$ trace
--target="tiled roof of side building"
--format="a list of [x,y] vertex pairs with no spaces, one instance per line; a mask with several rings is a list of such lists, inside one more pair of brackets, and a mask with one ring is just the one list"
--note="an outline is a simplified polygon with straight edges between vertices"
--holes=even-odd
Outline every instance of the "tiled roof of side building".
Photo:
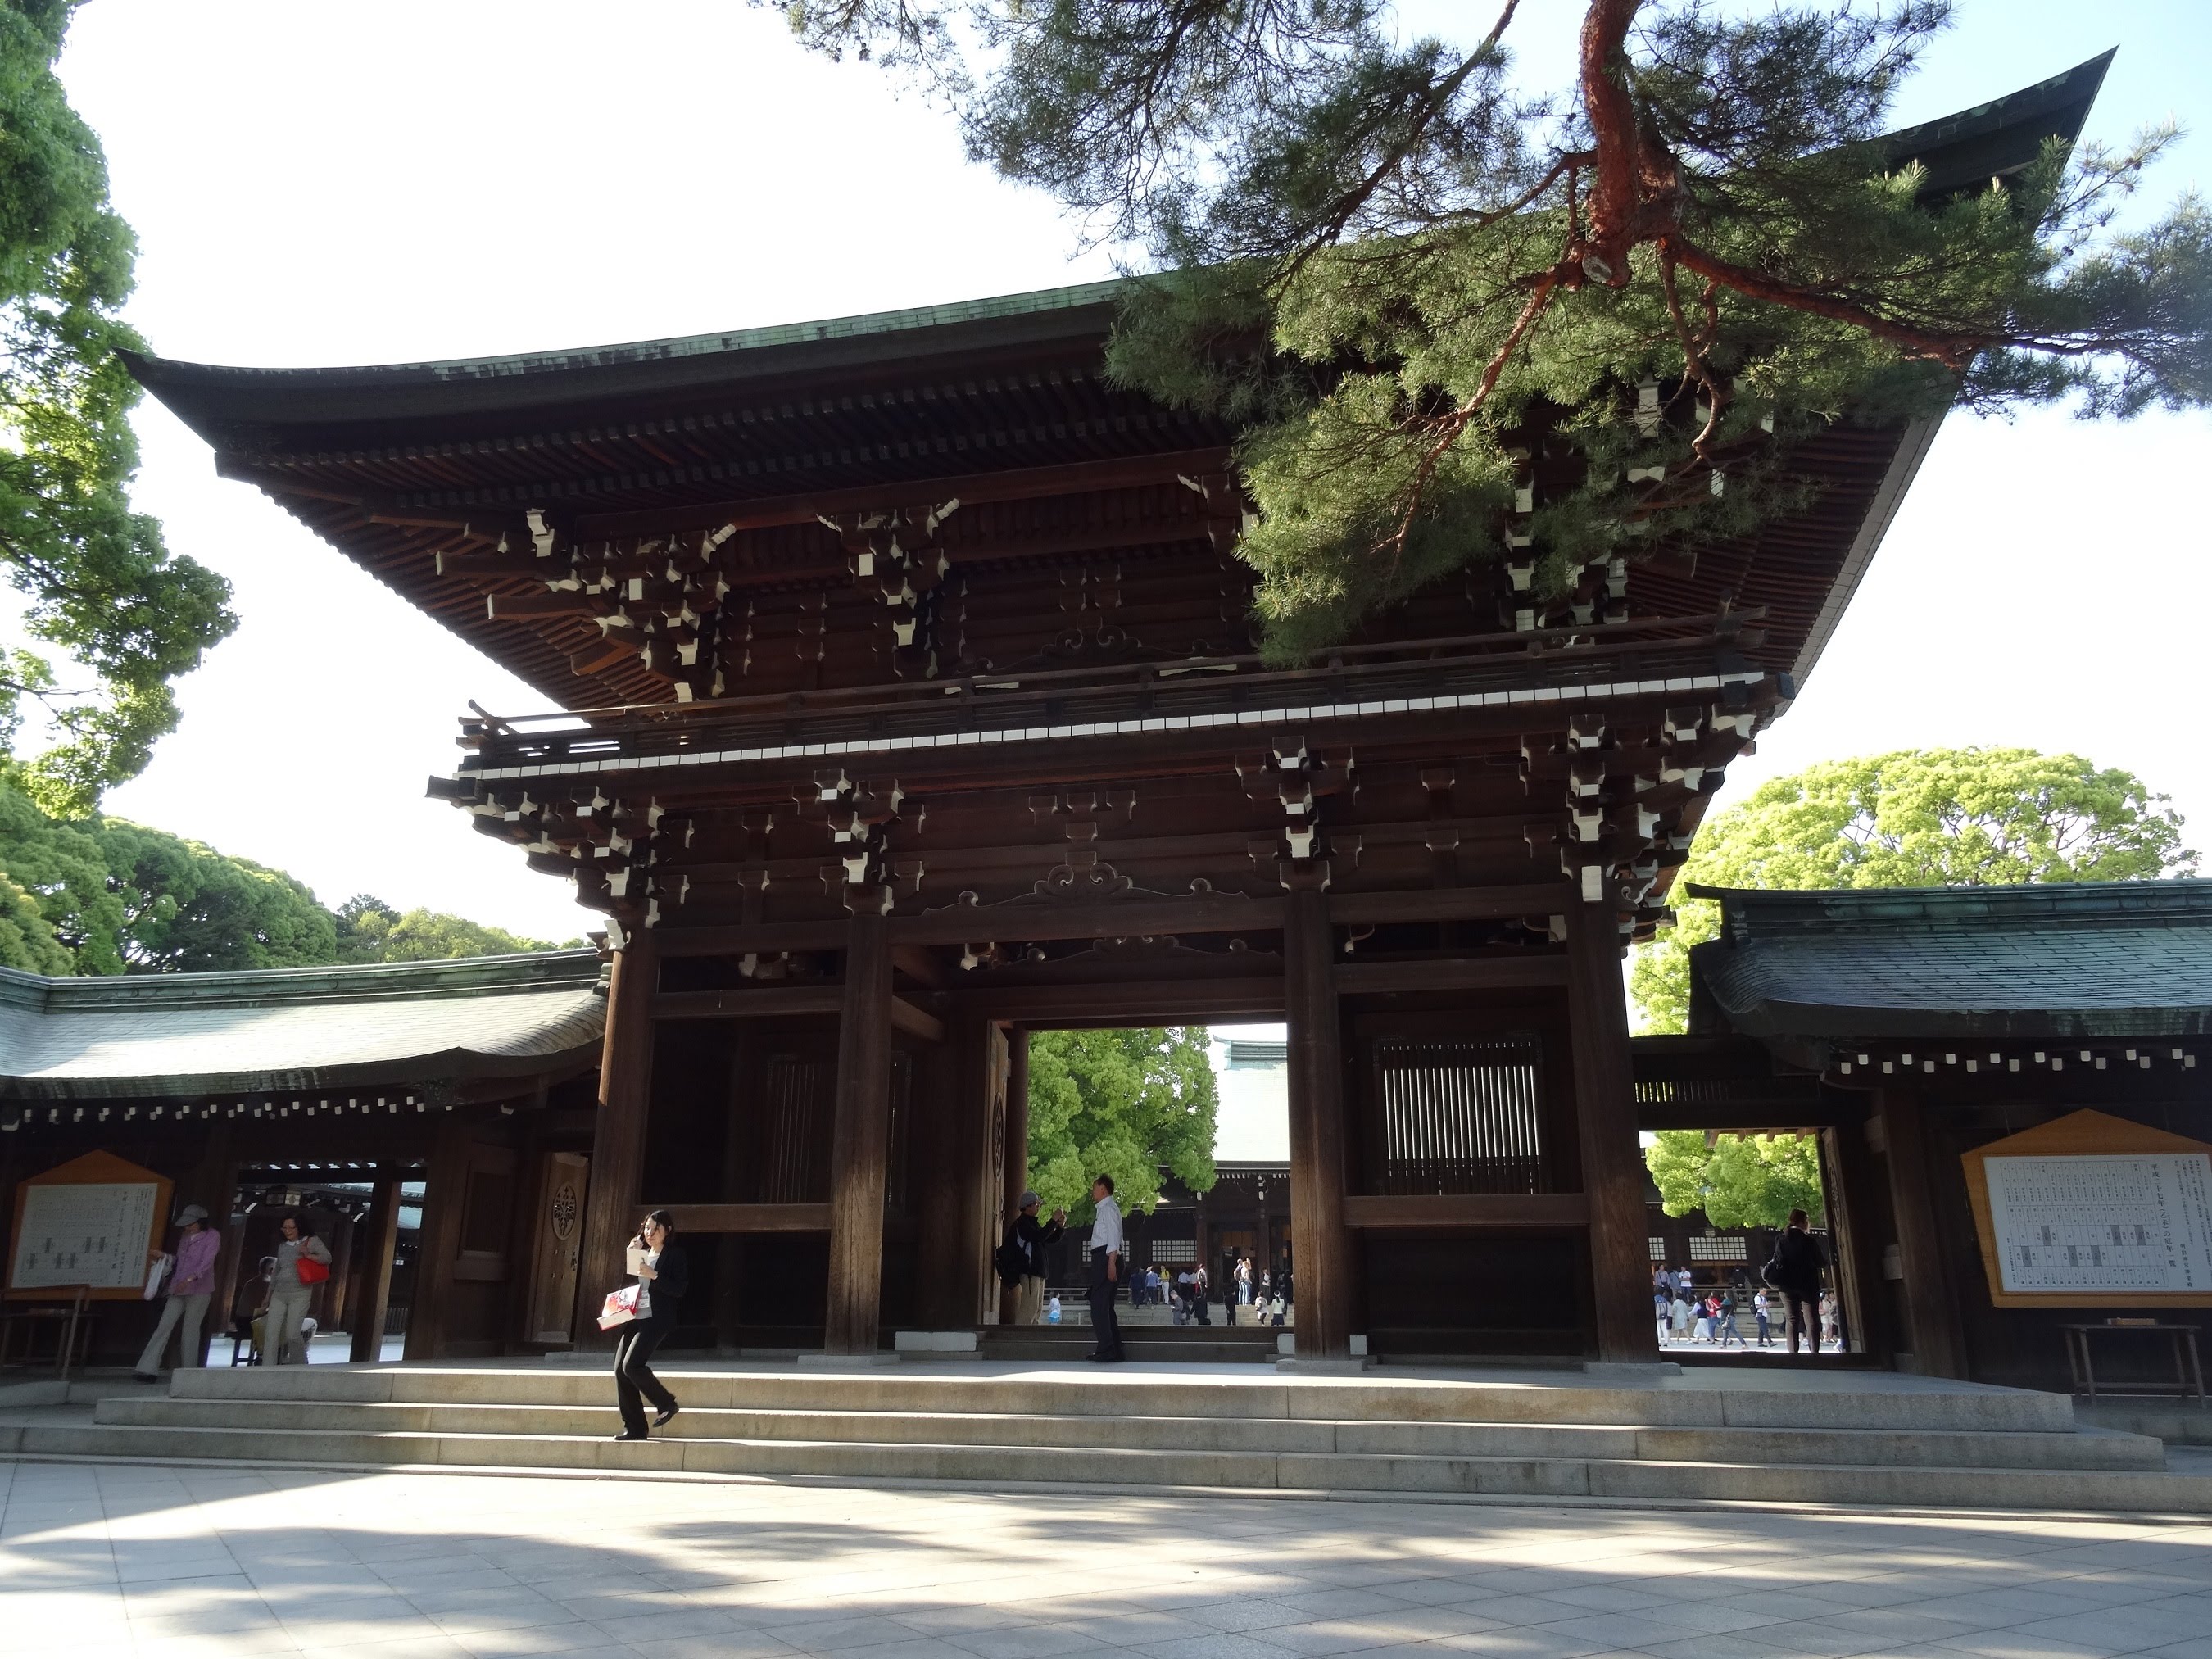
[[2051,1039],[2212,1034],[2212,881],[2176,880],[1939,889],[1753,891],[1692,888],[1723,905],[1722,937],[1692,948],[1692,1032],[1732,1031],[1759,1037],[1978,1036]]
[[586,950],[371,966],[53,979],[0,969],[0,1101],[168,1097],[538,1075],[575,1069],[595,1055],[604,1030],[605,1003],[598,952]]

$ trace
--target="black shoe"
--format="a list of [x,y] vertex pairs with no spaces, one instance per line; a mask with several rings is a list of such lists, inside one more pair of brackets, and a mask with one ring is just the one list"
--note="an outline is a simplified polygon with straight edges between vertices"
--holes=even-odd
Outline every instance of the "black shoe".
[[667,1407],[659,1410],[653,1420],[652,1426],[656,1429],[665,1426],[678,1415],[680,1407],[679,1404],[672,1403]]
[[158,1374],[150,1374],[134,1370],[133,1375],[134,1380],[142,1383],[158,1384],[163,1380]]
[[643,1431],[635,1432],[624,1431],[611,1437],[617,1442],[643,1442],[648,1438],[647,1433]]

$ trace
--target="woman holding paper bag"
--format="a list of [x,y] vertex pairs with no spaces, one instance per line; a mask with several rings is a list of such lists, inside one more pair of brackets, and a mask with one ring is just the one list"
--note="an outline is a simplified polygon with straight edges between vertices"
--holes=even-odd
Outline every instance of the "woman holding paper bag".
[[215,1267],[222,1239],[210,1224],[207,1209],[197,1204],[185,1206],[176,1218],[181,1233],[166,1291],[165,1305],[155,1329],[140,1356],[134,1374],[140,1382],[158,1382],[161,1363],[173,1333],[179,1333],[179,1368],[196,1368],[201,1364],[203,1322],[215,1288]]
[[649,1437],[643,1403],[649,1400],[657,1410],[652,1426],[664,1426],[678,1413],[678,1403],[649,1368],[650,1357],[675,1325],[676,1315],[688,1282],[688,1265],[684,1250],[672,1243],[672,1218],[666,1210],[656,1210],[645,1219],[627,1251],[627,1270],[638,1282],[635,1318],[620,1326],[614,1364],[618,1406],[624,1427],[617,1439],[640,1441]]

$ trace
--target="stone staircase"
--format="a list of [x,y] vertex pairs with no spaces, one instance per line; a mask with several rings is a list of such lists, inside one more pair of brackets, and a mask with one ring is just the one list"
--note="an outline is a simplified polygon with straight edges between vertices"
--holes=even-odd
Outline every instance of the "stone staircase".
[[861,1372],[684,1368],[677,1361],[662,1373],[684,1406],[671,1430],[645,1443],[616,1443],[611,1381],[597,1372],[557,1366],[344,1366],[179,1371],[167,1393],[101,1401],[93,1419],[0,1426],[0,1455],[97,1456],[350,1466],[434,1466],[917,1481],[1075,1484],[1543,1500],[1799,1502],[1914,1508],[2212,1513],[2212,1475],[2168,1473],[2161,1443],[2146,1437],[2076,1428],[2068,1398],[1860,1374],[1798,1387],[1681,1377],[1627,1384],[1570,1373],[1444,1380],[1419,1377],[1286,1378],[1257,1370],[1181,1376],[1157,1370],[1102,1374],[912,1365]]
[[[1279,1352],[1278,1339],[1287,1333],[1249,1323],[1234,1327],[1221,1324],[1176,1327],[1162,1323],[1127,1323],[1121,1328],[1125,1352],[1132,1362],[1230,1363],[1258,1364],[1272,1362]],[[1081,1362],[1092,1344],[1092,1334],[1086,1321],[1077,1324],[981,1327],[977,1330],[981,1355],[988,1360]]]

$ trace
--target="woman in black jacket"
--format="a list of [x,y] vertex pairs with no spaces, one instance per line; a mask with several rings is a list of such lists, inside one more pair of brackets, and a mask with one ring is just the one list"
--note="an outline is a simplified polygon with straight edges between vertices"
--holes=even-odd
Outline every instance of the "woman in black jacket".
[[1786,1230],[1778,1242],[1762,1277],[1781,1294],[1786,1314],[1788,1352],[1796,1354],[1801,1328],[1807,1338],[1808,1352],[1817,1357],[1821,1348],[1821,1322],[1819,1312],[1822,1270],[1826,1264],[1819,1242],[1809,1234],[1807,1214],[1802,1208],[1790,1211]]
[[638,1316],[621,1328],[615,1354],[615,1373],[618,1405],[624,1427],[617,1440],[641,1441],[649,1437],[643,1402],[649,1401],[657,1410],[652,1426],[664,1426],[678,1413],[678,1403],[650,1369],[650,1356],[675,1326],[677,1314],[688,1282],[688,1265],[684,1250],[672,1242],[672,1217],[666,1210],[656,1210],[642,1221],[635,1243],[646,1253],[635,1276],[641,1286]]

